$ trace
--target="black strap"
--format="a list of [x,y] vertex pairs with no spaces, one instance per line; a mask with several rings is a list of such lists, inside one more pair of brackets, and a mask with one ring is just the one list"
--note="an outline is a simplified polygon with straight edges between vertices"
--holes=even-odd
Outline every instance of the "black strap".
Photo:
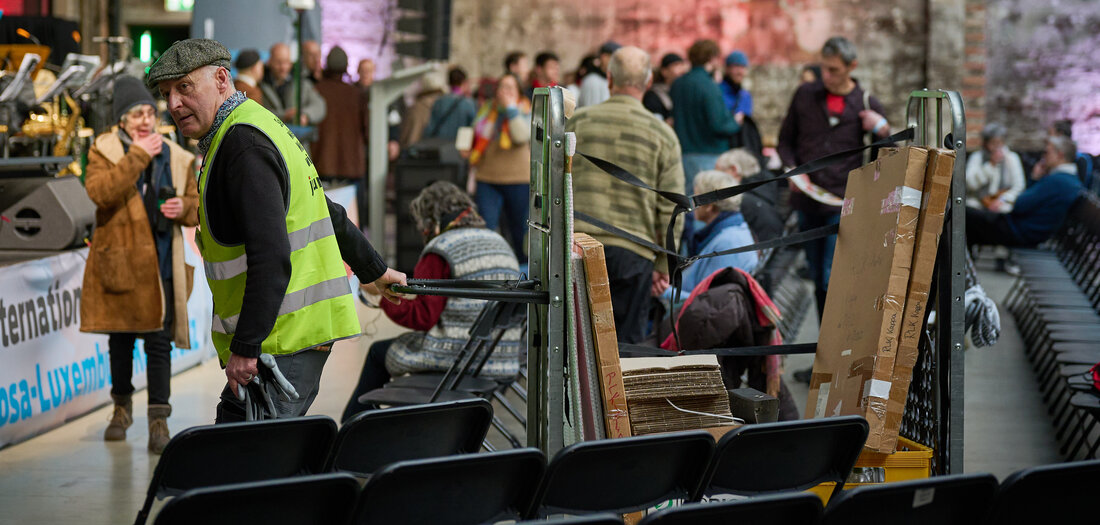
[[784,355],[801,354],[811,354],[816,352],[817,343],[809,343],[772,345],[731,348],[722,348],[691,350],[685,350],[677,352],[656,347],[625,343],[619,343],[618,347],[621,357],[641,357],[650,356],[667,357],[672,354],[679,355],[702,355],[735,356],[741,357],[750,356]]
[[801,165],[778,176],[720,189],[690,197],[678,193],[655,189],[628,171],[608,161],[579,152],[577,153],[606,173],[630,185],[655,192],[688,211],[702,205],[709,204],[744,193],[762,185],[827,168],[852,155],[873,147],[884,147],[901,141],[912,140],[915,135],[915,128],[907,128],[880,141],[827,155]]

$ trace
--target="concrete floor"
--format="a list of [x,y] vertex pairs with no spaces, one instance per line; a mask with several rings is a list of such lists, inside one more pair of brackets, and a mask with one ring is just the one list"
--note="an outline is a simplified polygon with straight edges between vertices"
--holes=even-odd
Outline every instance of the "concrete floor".
[[[134,403],[135,422],[125,442],[106,443],[100,439],[111,410],[108,406],[28,441],[0,450],[0,524],[52,523],[56,524],[79,523],[83,525],[126,523],[132,521],[143,500],[157,458],[146,451],[146,397],[139,392]],[[1060,461],[1049,420],[1035,392],[1035,381],[1023,353],[1019,336],[1011,317],[1004,314],[1001,341],[995,347],[967,350],[966,393],[965,463],[967,472],[991,472],[1001,478],[1022,467]],[[366,336],[338,344],[326,366],[321,391],[310,413],[328,415],[338,419],[357,379],[367,349],[374,340],[391,337],[401,330],[380,315],[380,310],[360,308]],[[225,380],[215,361],[211,361],[173,377],[173,415],[169,421],[172,430],[213,422],[216,400]],[[794,381],[789,374],[810,364],[813,356],[791,356],[786,363],[786,379],[801,409],[807,394],[805,386]],[[1001,299],[1012,282],[1006,276],[983,270],[980,278],[993,299]],[[816,340],[816,317],[809,315],[796,342]]]

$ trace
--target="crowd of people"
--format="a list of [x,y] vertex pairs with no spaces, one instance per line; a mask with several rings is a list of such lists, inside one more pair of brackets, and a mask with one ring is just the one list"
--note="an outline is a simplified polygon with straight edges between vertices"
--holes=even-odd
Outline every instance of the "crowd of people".
[[[170,342],[188,345],[184,306],[191,287],[191,271],[182,260],[181,227],[200,225],[198,239],[216,309],[212,336],[228,380],[218,407],[218,422],[240,420],[246,412],[239,391],[261,373],[260,354],[272,354],[301,397],[275,403],[280,416],[304,415],[317,391],[322,366],[333,342],[359,333],[349,295],[327,284],[343,277],[345,260],[369,293],[385,295],[384,314],[413,332],[372,345],[344,418],[368,408],[357,397],[401,373],[447,369],[478,312],[477,301],[439,297],[398,298],[388,287],[406,276],[386,266],[342,208],[315,191],[324,182],[351,181],[365,194],[370,91],[376,65],[362,59],[352,83],[347,54],[337,45],[323,58],[317,42],[304,42],[300,83],[287,44],[273,44],[264,63],[258,50],[244,49],[235,58],[236,79],[229,77],[230,55],[217,41],[194,39],[177,43],[150,68],[145,84],[162,95],[181,134],[196,141],[205,160],[196,182],[194,155],[154,134],[156,102],[139,79],[121,78],[115,85],[114,115],[120,126],[98,138],[89,156],[86,188],[97,205],[97,227],[85,275],[82,330],[109,333],[115,409],[104,439],[123,439],[132,420],[130,375],[135,337],[144,337],[149,366],[150,449],[158,453],[168,441]],[[804,66],[774,147],[765,149],[753,117],[753,98],[746,81],[751,58],[741,50],[723,50],[712,40],[697,40],[684,54],[668,53],[656,60],[641,48],[607,41],[566,76],[554,52],[506,54],[501,74],[474,85],[462,66],[426,74],[413,97],[389,109],[386,153],[392,161],[424,140],[452,143],[472,174],[465,189],[442,181],[424,189],[410,209],[426,244],[412,275],[417,278],[515,279],[525,271],[533,90],[560,85],[574,92],[578,107],[566,126],[586,154],[617,164],[657,191],[694,195],[772,176],[767,168],[788,168],[891,135],[887,108],[852,76],[859,63],[855,45],[841,36],[826,40],[817,63]],[[777,183],[695,208],[670,230],[675,205],[651,192],[614,180],[588,160],[573,163],[574,209],[604,224],[576,223],[576,231],[589,233],[604,244],[618,340],[628,344],[665,340],[669,306],[733,285],[744,311],[775,308],[753,276],[761,262],[754,250],[704,259],[677,272],[654,246],[677,246],[683,256],[703,256],[782,236],[786,219]],[[1045,240],[1060,226],[1081,189],[1091,184],[1091,157],[1078,155],[1065,122],[1052,127],[1043,157],[1030,171],[1005,144],[1005,127],[989,123],[982,134],[983,145],[967,161],[967,232],[970,245],[1028,246]],[[789,205],[802,231],[838,222],[848,173],[867,159],[855,155],[790,185]],[[774,358],[721,358],[723,370],[746,370],[751,383],[782,399],[785,417],[797,417]],[[804,244],[819,313],[824,307],[836,236]],[[517,374],[523,342],[518,332],[506,335],[484,370],[494,378]],[[754,342],[733,331],[716,335],[706,344],[731,347]],[[315,127],[316,133],[295,138],[295,127]],[[633,240],[606,232],[606,225],[628,232]],[[739,373],[723,374],[732,388],[741,382]],[[773,326],[753,327],[752,334],[775,333]]]

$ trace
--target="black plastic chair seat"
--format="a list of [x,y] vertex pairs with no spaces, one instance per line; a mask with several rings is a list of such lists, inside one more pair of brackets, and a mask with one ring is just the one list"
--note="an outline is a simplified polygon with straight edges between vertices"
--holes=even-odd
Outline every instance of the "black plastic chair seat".
[[1076,391],[1083,392],[1090,392],[1094,389],[1092,379],[1083,375],[1079,375],[1066,378],[1066,382],[1067,386]]
[[[434,388],[386,387],[380,389],[376,389],[360,396],[357,400],[363,404],[372,404],[382,406],[401,406],[425,404],[430,403]],[[444,390],[437,397],[436,402],[446,402],[478,398],[479,396],[469,392],[460,391]]]
[[1100,325],[1100,314],[1091,309],[1086,310],[1082,309],[1080,310],[1042,310],[1035,313],[1043,318],[1042,319],[1048,323],[1074,323],[1083,324],[1092,323]]
[[1064,278],[1052,278],[1041,280],[1029,280],[1025,288],[1032,292],[1044,292],[1048,293],[1053,292],[1077,292],[1084,293],[1082,287],[1075,281],[1068,276]]
[[720,494],[751,495],[772,492],[805,490],[828,481],[836,482],[834,495],[841,490],[864,446],[869,428],[866,420],[857,415],[742,426],[724,435],[717,444],[714,459],[699,493],[693,500],[699,501],[702,496]]
[[1090,392],[1079,392],[1072,397],[1070,401],[1071,405],[1077,408],[1086,410],[1094,415],[1100,413],[1100,398],[1096,393]]
[[935,477],[927,479],[858,487],[843,493],[829,503],[823,523],[833,525],[891,524],[914,525],[968,525],[982,522],[996,496],[998,486],[996,478],[990,474],[963,475]]
[[1081,365],[1091,365],[1100,362],[1100,352],[1093,352],[1069,352],[1059,353],[1056,358],[1056,359],[1059,364]]
[[146,522],[154,498],[161,499],[192,489],[220,485],[250,482],[322,473],[329,450],[336,435],[336,423],[326,416],[309,416],[305,417],[191,427],[179,432],[169,441],[156,465],[144,503],[135,523],[139,525]]
[[1030,295],[1030,299],[1036,303],[1039,307],[1078,307],[1096,309],[1095,305],[1081,292],[1073,293],[1057,293],[1035,294]]
[[582,514],[596,512],[626,513],[648,508],[656,504],[675,499],[689,500],[699,486],[707,469],[714,447],[713,437],[705,431],[683,432],[581,442],[562,449],[550,463],[528,518],[537,518],[560,514]]
[[1076,352],[1091,352],[1100,350],[1100,345],[1092,342],[1056,342],[1051,347],[1052,350],[1057,353]]
[[1092,365],[1084,364],[1064,364],[1059,366],[1059,375],[1063,377],[1068,377],[1085,374],[1091,369]]
[[[445,378],[443,373],[418,373],[399,377],[392,380],[386,387],[417,388],[435,388]],[[463,391],[478,393],[483,395],[504,387],[512,381],[504,380],[494,380],[488,378],[465,376],[456,388]]]
[[821,500],[817,495],[805,493],[758,496],[746,499],[721,502],[691,503],[663,510],[645,517],[638,525],[687,525],[710,524],[757,524],[780,525],[813,525],[820,522],[823,510]]
[[992,510],[985,523],[996,524],[1021,523],[1047,523],[1051,524],[1078,523],[1091,520],[1096,510],[1096,497],[1100,490],[1100,460],[1039,466],[1016,472],[1005,479],[994,503]]
[[1073,325],[1066,325],[1047,325],[1048,331],[1047,338],[1056,342],[1087,342],[1100,340],[1100,326],[1091,324]]
[[469,525],[519,519],[532,502],[545,468],[545,457],[538,449],[527,448],[504,451],[398,462],[380,470],[365,484],[355,513],[354,524],[413,525],[425,524],[442,525]]
[[320,475],[192,489],[169,501],[157,515],[154,525],[182,525],[236,523],[261,523],[265,525],[338,525],[349,523],[359,492],[358,482],[352,477],[345,474]]
[[385,466],[400,461],[479,452],[493,416],[492,405],[485,399],[470,399],[445,403],[437,403],[363,412],[351,418],[341,426],[326,465],[326,470],[348,472],[365,478]]

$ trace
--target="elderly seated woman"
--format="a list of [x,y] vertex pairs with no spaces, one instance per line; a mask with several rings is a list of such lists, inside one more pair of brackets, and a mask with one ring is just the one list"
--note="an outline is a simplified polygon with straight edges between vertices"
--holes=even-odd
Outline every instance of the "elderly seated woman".
[[[753,237],[745,220],[740,211],[742,196],[738,195],[713,203],[695,208],[695,218],[705,224],[703,228],[693,231],[690,245],[689,255],[702,255],[724,251],[753,244]],[[681,292],[677,298],[678,301],[685,299],[698,284],[717,270],[728,267],[735,267],[751,274],[756,268],[758,261],[758,254],[754,251],[701,259],[697,261],[683,271]],[[707,170],[696,175],[694,190],[697,195],[738,184],[736,180],[730,173],[714,170]],[[662,297],[666,300],[672,298],[673,291],[671,287],[665,290]]]
[[[427,242],[413,271],[413,277],[419,279],[515,280],[521,277],[516,256],[508,243],[497,233],[487,228],[473,201],[467,193],[450,182],[438,181],[425,188],[410,204],[411,213]],[[393,339],[378,341],[371,345],[355,390],[341,418],[345,421],[359,412],[375,407],[358,403],[359,396],[386,384],[391,377],[416,372],[447,371],[468,338],[468,332],[486,302],[481,300],[427,296],[419,296],[399,303],[380,302],[384,313],[397,324],[412,330]],[[520,327],[506,330],[481,372],[481,377],[504,378],[516,375],[519,370],[519,357],[525,344]]]

